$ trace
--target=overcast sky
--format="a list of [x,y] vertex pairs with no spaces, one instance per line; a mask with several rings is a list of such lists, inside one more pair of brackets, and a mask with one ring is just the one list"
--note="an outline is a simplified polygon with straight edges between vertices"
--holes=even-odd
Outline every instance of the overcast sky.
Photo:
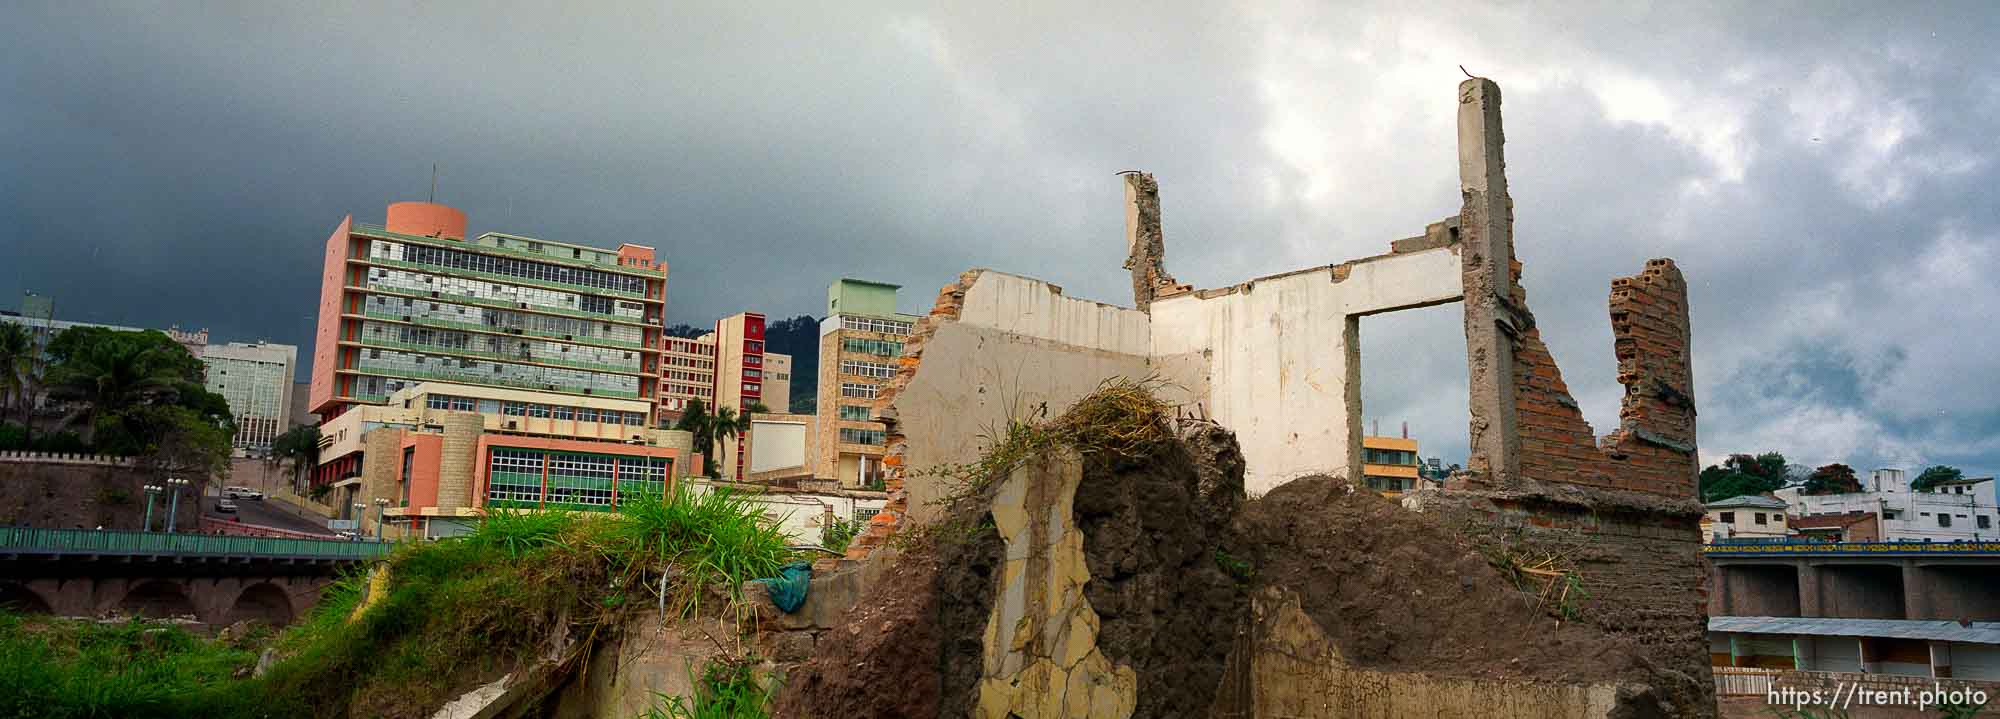
[[[733,311],[821,315],[826,284],[842,274],[904,284],[902,309],[917,312],[961,269],[984,266],[1047,279],[1082,297],[1129,305],[1117,171],[1145,168],[1161,181],[1170,272],[1201,287],[1372,254],[1458,210],[1453,127],[1459,64],[1502,85],[1517,242],[1532,308],[1586,415],[1600,434],[1615,426],[1619,395],[1605,302],[1610,279],[1673,256],[1690,281],[1702,455],[1775,449],[1806,465],[1842,461],[1860,468],[1948,463],[1981,475],[2000,469],[1999,210],[1994,136],[2000,93],[1992,52],[2000,11],[1990,4],[1668,3],[1613,13],[1596,7],[1185,3],[909,6],[610,3],[116,3],[62,1],[0,5],[0,306],[14,308],[23,290],[55,294],[61,318],[129,325],[208,327],[216,340],[309,342],[322,242],[344,215],[378,223],[388,202],[426,198],[433,161],[442,166],[437,199],[468,211],[473,233],[495,230],[601,246],[652,244],[671,265],[669,321],[705,324]],[[1363,323],[1365,406],[1387,434],[1407,420],[1426,453],[1464,459],[1465,361],[1458,308],[1371,317]]]

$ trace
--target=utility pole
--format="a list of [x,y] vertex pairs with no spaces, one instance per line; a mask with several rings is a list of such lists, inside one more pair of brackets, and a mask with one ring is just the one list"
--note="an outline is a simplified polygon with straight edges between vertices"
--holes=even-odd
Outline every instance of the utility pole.
[[376,507],[376,538],[378,542],[382,541],[384,537],[383,528],[383,515],[384,509],[389,502],[386,498],[377,498],[373,500]]

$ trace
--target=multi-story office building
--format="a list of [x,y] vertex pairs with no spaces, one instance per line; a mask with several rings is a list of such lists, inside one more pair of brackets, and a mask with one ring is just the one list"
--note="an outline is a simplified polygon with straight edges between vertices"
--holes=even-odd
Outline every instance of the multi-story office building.
[[649,403],[636,400],[426,381],[397,391],[383,404],[357,404],[321,425],[323,455],[363,458],[358,474],[335,482],[329,503],[371,535],[386,523],[386,536],[446,536],[470,530],[474,518],[487,508],[610,510],[636,497],[661,495],[670,480],[701,469],[689,434],[648,426]]
[[[740,313],[717,321],[714,331],[694,339],[668,338],[662,365],[662,389],[658,422],[663,426],[671,426],[685,410],[688,402],[697,398],[712,412],[721,407],[740,413],[761,404],[768,413],[788,413],[791,357],[765,351],[765,316],[759,313]],[[726,442],[717,458],[725,478],[744,477],[745,448],[752,439],[746,434]]]
[[1416,484],[1421,475],[1417,441],[1406,437],[1394,437],[1369,435],[1362,438],[1363,479],[1366,487],[1388,496],[1396,496],[1416,488]]
[[289,428],[297,351],[295,346],[265,342],[247,343],[205,344],[205,333],[201,358],[206,367],[206,388],[226,399],[232,410],[237,429],[234,446],[239,455],[260,455],[268,452],[274,439]]
[[813,444],[816,455],[814,477],[821,479],[836,479],[845,487],[869,487],[881,480],[885,436],[883,425],[874,421],[872,406],[882,386],[896,373],[897,361],[918,317],[896,312],[897,285],[843,278],[829,286],[827,313],[820,326],[817,439]]
[[[661,334],[667,267],[649,247],[625,243],[616,251],[491,232],[467,239],[465,213],[440,204],[406,202],[389,205],[384,226],[364,225],[345,218],[326,242],[310,404],[325,424],[357,406],[386,404],[392,394],[428,382],[479,387],[501,387],[572,398],[624,400],[643,421],[654,414],[660,378]],[[330,482],[360,475],[360,454],[326,456],[313,481]]]

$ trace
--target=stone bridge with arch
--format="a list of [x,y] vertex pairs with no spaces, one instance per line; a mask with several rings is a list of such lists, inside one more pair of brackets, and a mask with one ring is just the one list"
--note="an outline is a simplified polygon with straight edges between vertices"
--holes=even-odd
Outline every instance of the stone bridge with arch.
[[187,617],[218,627],[244,620],[284,625],[304,615],[318,600],[324,588],[350,568],[382,556],[390,546],[373,542],[0,527],[0,606],[14,612],[96,617],[114,614],[152,618]]

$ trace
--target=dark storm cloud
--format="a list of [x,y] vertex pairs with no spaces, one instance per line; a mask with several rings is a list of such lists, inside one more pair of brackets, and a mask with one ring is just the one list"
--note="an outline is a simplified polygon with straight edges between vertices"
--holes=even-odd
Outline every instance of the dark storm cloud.
[[[1984,71],[1983,49],[1998,27],[1989,6],[1661,5],[1615,12],[1564,6],[1323,8],[1302,4],[940,10],[921,4],[821,10],[646,4],[565,12],[538,5],[42,4],[0,9],[0,295],[51,291],[66,318],[148,326],[209,326],[219,338],[307,342],[322,241],[344,214],[377,223],[387,202],[425,197],[433,161],[443,166],[438,199],[468,211],[474,231],[496,230],[598,245],[653,244],[671,264],[670,320],[698,323],[741,310],[819,314],[826,283],[843,274],[903,283],[911,312],[961,269],[982,265],[1045,278],[1082,297],[1124,302],[1118,170],[1146,168],[1162,180],[1170,268],[1203,287],[1374,253],[1457,209],[1451,95],[1462,64],[1504,85],[1510,174],[1530,301],[1575,393],[1600,433],[1615,424],[1618,396],[1605,301],[1608,281],[1655,256],[1676,257],[1691,281],[1704,454],[1779,449],[1806,463],[1955,463],[1977,474],[2000,468],[2000,411],[1985,384],[2000,371],[2000,342],[1977,319],[2000,313],[2000,292],[1985,278],[2000,261],[1989,119],[2000,113],[2000,83]],[[1456,308],[1372,317],[1363,325],[1365,405],[1388,432],[1407,419],[1427,452],[1463,457],[1465,375]]]

